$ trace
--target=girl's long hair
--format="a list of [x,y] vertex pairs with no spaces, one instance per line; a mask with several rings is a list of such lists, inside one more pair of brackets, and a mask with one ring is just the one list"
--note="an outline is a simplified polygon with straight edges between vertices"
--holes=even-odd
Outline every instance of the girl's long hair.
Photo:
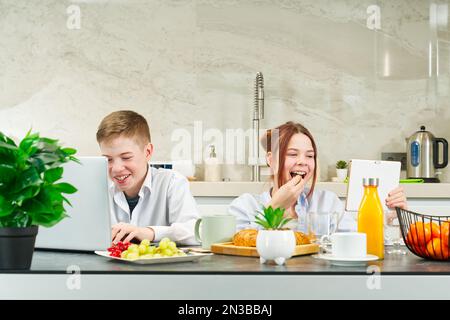
[[[289,142],[293,135],[301,133],[307,136],[311,141],[314,152],[314,161],[315,165],[313,173],[313,179],[310,190],[307,196],[309,199],[313,193],[317,178],[317,148],[313,137],[307,128],[300,124],[290,121],[273,129],[267,130],[266,135],[262,137],[261,142],[266,151],[267,152],[271,152],[274,157],[278,154],[278,173],[284,168],[286,154]],[[283,175],[278,174],[278,181],[277,182],[279,187],[285,184],[287,181]]]

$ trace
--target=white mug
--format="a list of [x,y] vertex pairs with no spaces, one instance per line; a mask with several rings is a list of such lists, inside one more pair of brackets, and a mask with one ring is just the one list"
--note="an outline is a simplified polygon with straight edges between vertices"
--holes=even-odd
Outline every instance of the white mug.
[[351,232],[338,232],[328,236],[326,235],[321,238],[321,242],[326,242],[327,240],[331,242],[331,252],[333,257],[340,258],[363,258],[367,256],[367,239],[365,233]]
[[213,215],[211,216],[206,216],[202,217],[196,221],[195,228],[195,236],[197,241],[202,243],[202,249],[210,250],[212,244],[217,243],[228,242],[232,240],[232,238],[236,231],[236,220],[235,216],[231,215]]

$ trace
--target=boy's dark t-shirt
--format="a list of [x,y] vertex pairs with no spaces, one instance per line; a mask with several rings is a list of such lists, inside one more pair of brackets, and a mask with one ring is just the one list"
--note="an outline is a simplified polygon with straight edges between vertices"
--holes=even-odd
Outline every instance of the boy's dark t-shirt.
[[130,211],[130,219],[131,217],[132,212],[138,203],[140,198],[141,197],[137,196],[133,198],[129,198],[125,195],[126,200],[128,204]]

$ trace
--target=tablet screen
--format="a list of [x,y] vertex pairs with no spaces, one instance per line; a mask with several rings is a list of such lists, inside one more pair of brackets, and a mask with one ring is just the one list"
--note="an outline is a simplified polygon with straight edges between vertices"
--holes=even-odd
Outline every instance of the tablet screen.
[[379,178],[378,194],[384,210],[389,210],[385,204],[385,200],[389,192],[396,188],[399,184],[401,163],[396,161],[365,160],[351,159],[349,167],[349,179],[347,188],[346,211],[358,211],[364,193],[363,178]]

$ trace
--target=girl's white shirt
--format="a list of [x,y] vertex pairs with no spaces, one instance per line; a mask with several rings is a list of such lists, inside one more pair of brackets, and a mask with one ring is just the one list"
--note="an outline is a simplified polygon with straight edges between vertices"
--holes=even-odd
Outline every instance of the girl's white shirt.
[[[344,211],[344,206],[342,202],[335,193],[325,190],[315,189],[309,200],[306,196],[309,191],[306,187],[304,191],[299,197],[295,209],[298,218],[289,223],[288,227],[297,231],[306,232],[306,217],[308,212],[338,212],[339,216],[338,231],[356,231],[357,227],[357,223],[356,219],[352,213]],[[235,199],[229,206],[229,213],[236,217],[237,225],[238,230],[251,228],[256,229],[261,229],[262,227],[255,223],[255,217],[262,208],[267,206],[272,199],[268,191],[261,194],[254,194],[246,193]]]

